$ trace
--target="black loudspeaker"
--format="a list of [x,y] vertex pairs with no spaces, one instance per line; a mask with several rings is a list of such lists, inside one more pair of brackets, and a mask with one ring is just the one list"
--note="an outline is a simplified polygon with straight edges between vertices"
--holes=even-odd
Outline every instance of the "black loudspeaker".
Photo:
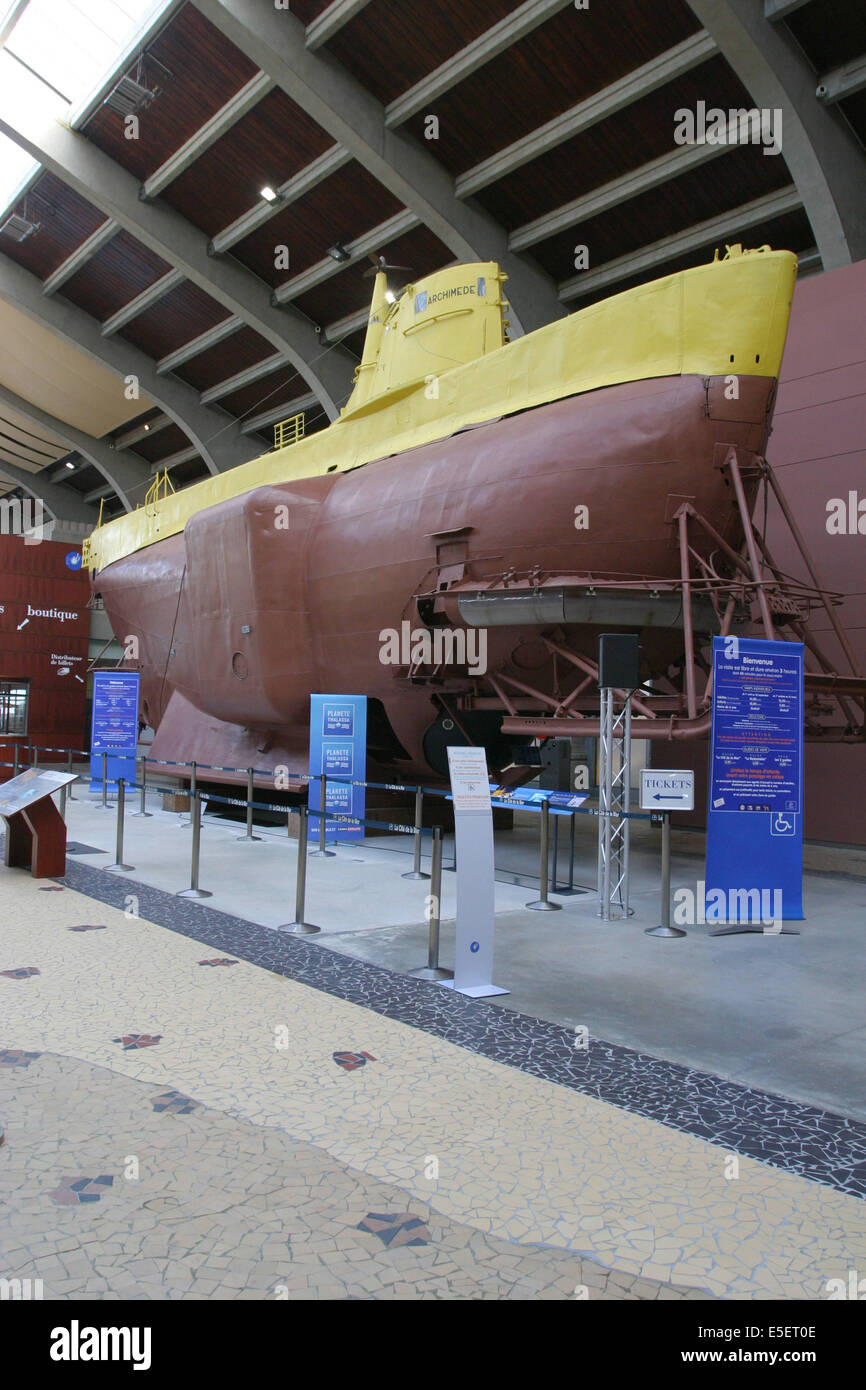
[[637,634],[623,634],[601,633],[599,639],[599,688],[613,687],[631,691],[640,686],[639,667],[639,638]]

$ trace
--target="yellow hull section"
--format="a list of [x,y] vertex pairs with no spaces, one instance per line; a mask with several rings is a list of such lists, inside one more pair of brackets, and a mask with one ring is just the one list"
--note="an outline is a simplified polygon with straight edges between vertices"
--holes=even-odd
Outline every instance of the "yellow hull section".
[[[343,415],[323,431],[158,500],[97,528],[84,545],[84,564],[95,572],[143,547],[182,531],[190,515],[257,488],[349,469],[441,439],[469,425],[479,424],[556,400],[629,381],[680,375],[775,377],[779,374],[797,270],[797,256],[785,251],[740,252],[735,247],[730,257],[655,280],[594,304],[468,362],[459,362],[459,318],[455,323],[455,367],[395,387]],[[422,283],[439,284],[447,274],[487,271],[494,280],[497,266],[452,267]],[[402,321],[407,306],[401,301],[398,322]]]

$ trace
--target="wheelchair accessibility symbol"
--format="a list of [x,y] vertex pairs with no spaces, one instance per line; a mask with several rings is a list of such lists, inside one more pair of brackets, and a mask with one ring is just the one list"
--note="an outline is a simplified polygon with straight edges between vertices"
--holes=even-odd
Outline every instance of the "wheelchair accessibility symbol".
[[797,817],[795,813],[778,811],[771,813],[771,820],[770,831],[772,836],[783,836],[790,837],[796,835],[796,823]]

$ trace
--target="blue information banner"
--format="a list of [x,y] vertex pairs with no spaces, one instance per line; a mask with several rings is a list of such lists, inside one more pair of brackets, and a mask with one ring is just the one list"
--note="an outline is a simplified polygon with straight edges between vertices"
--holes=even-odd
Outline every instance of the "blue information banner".
[[707,834],[706,921],[767,923],[803,919],[802,888],[804,662],[803,643],[729,637],[713,637],[713,710]]
[[[366,780],[366,745],[367,697],[359,695],[327,695],[313,694],[311,698],[311,713],[309,770],[311,777],[325,773],[328,778],[346,778],[362,782]],[[326,834],[331,838],[342,840],[362,840],[366,829],[359,823],[365,816],[365,788],[342,781],[327,781],[325,810],[336,814],[357,817],[357,822],[326,819]],[[309,784],[309,807],[312,812],[320,809],[321,783],[314,781]],[[319,821],[317,816],[310,826],[311,838],[318,837]]]
[[136,753],[138,736],[139,678],[138,672],[96,671],[93,676],[93,694],[91,736],[91,790],[102,791],[102,753],[107,754],[106,770],[108,791],[116,791],[118,778],[134,782],[136,773]]

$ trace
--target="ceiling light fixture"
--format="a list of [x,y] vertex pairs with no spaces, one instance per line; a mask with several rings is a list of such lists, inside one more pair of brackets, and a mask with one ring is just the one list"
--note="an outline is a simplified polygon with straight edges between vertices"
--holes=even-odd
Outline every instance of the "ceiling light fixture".
[[277,191],[271,186],[267,184],[261,188],[260,195],[264,200],[270,203],[278,201],[279,195]]
[[0,233],[9,237],[17,242],[22,242],[29,236],[39,230],[39,224],[31,221],[27,218],[12,212],[0,226]]
[[67,460],[65,464],[66,469],[71,470],[75,470],[75,464],[72,460]]
[[336,263],[344,263],[351,260],[351,253],[338,241],[327,249],[327,255],[333,259]]

